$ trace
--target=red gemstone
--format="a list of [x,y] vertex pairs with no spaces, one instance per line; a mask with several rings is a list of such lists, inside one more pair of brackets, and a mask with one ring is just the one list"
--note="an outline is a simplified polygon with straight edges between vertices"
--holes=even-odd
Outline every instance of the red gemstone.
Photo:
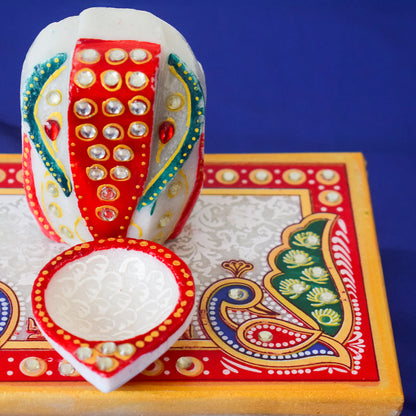
[[159,135],[160,141],[164,144],[166,144],[173,137],[175,132],[175,128],[172,122],[168,121],[165,121],[160,125],[159,130]]
[[114,221],[117,216],[117,215],[116,211],[110,208],[104,207],[99,212],[99,216],[105,221]]
[[45,133],[46,133],[50,140],[55,141],[60,131],[60,125],[58,121],[54,119],[50,119],[48,120],[47,120],[44,126]]
[[108,186],[104,186],[106,187],[101,188],[100,193],[100,198],[104,200],[108,201],[116,199],[117,195],[117,191],[113,188]]

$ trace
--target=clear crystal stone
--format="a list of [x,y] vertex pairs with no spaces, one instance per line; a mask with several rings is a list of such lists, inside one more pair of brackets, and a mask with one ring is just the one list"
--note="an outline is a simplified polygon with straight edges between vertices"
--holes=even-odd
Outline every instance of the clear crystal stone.
[[100,56],[99,52],[93,49],[86,49],[80,52],[80,58],[85,62],[94,62],[98,60]]
[[46,97],[46,100],[49,105],[55,106],[59,104],[62,100],[62,95],[60,91],[58,90],[53,90],[48,93]]
[[130,56],[132,60],[137,62],[141,62],[147,59],[147,55],[148,56],[146,51],[142,49],[135,49],[130,52]]
[[176,365],[181,369],[188,370],[192,368],[194,364],[193,365],[193,361],[191,357],[187,357],[183,356],[185,357],[181,357],[177,360]]
[[80,132],[81,136],[87,139],[91,139],[95,137],[97,133],[97,131],[95,127],[91,125],[86,124],[81,127]]
[[133,136],[137,137],[141,137],[145,135],[147,131],[147,128],[145,124],[138,122],[134,122],[136,123],[132,123],[130,127],[130,134]]
[[112,173],[113,177],[120,180],[126,179],[129,177],[130,173],[128,169],[126,167],[122,166],[117,166],[113,169]]
[[73,366],[69,363],[64,361],[62,361],[59,365],[58,369],[60,374],[64,376],[69,376],[73,374],[74,374],[75,370]]
[[98,357],[96,363],[97,368],[102,371],[107,371],[114,366],[113,361],[110,357]]
[[326,200],[331,203],[335,203],[339,201],[340,197],[340,196],[337,192],[333,191],[330,191],[326,196]]
[[127,161],[131,159],[132,157],[132,153],[130,149],[122,147],[120,147],[116,149],[114,153],[114,159],[118,161]]
[[91,158],[95,159],[100,160],[105,158],[107,154],[106,149],[99,145],[95,145],[97,146],[94,146],[89,149],[89,154]]
[[84,117],[89,116],[92,112],[93,109],[91,104],[87,101],[82,101],[84,100],[76,102],[75,107],[75,112],[80,116]]
[[55,183],[51,182],[48,182],[46,188],[48,192],[51,196],[56,197],[59,195],[59,191],[58,187]]
[[246,298],[247,296],[247,291],[244,290],[240,288],[233,288],[228,291],[228,295],[231,299],[236,300],[242,300]]
[[170,214],[166,214],[162,216],[159,221],[159,226],[162,227],[162,228],[167,226],[171,220],[171,216]]
[[273,334],[271,332],[267,331],[260,331],[258,335],[258,339],[263,342],[270,342],[273,338]]
[[302,177],[301,173],[296,171],[294,171],[289,173],[289,179],[295,182],[300,180]]
[[83,361],[88,359],[91,358],[92,354],[92,349],[88,347],[81,347],[76,350],[76,355],[78,359]]
[[131,112],[136,115],[141,115],[145,113],[147,109],[147,105],[144,101],[137,99],[131,102],[129,107]]
[[105,174],[104,170],[97,166],[92,166],[88,171],[88,177],[93,180],[100,180],[104,178]]
[[255,178],[259,181],[264,181],[268,179],[268,175],[267,171],[263,170],[260,170],[255,173]]
[[111,50],[108,56],[109,60],[113,62],[117,62],[121,61],[126,58],[126,53],[124,50],[120,49],[113,49],[115,50]]
[[119,73],[117,71],[111,70],[109,70],[104,73],[103,80],[104,84],[109,87],[116,87],[119,82],[121,78]]
[[222,178],[224,181],[229,182],[230,182],[236,179],[236,176],[234,172],[230,171],[227,171],[223,173]]
[[119,138],[120,134],[120,132],[118,128],[114,126],[108,126],[104,129],[103,133],[106,138],[112,140]]
[[116,344],[113,342],[106,342],[101,345],[101,351],[102,353],[107,355],[109,354],[113,354],[116,350]]
[[123,109],[124,108],[122,103],[116,99],[110,99],[107,103],[105,107],[107,113],[114,115],[118,115],[122,113]]
[[52,203],[48,205],[48,212],[52,215],[59,218],[62,217],[62,212],[60,208],[54,203]]
[[23,364],[24,369],[28,372],[37,372],[40,368],[41,366],[39,360],[36,358],[29,358],[25,360]]
[[131,344],[127,343],[123,344],[122,344],[117,347],[119,354],[124,357],[132,355],[135,351],[135,347]]
[[322,171],[322,177],[326,180],[332,180],[335,176],[335,172],[333,170],[329,169],[326,169]]
[[182,183],[178,181],[175,181],[169,186],[168,193],[169,196],[172,197],[176,196],[181,190],[182,188]]
[[131,74],[128,81],[129,85],[134,88],[138,88],[142,87],[146,84],[147,80],[147,79],[146,75],[143,72],[137,71]]
[[89,86],[93,83],[94,79],[94,75],[93,72],[87,69],[81,71],[77,74],[76,79],[77,83],[84,87],[88,87]]
[[166,104],[169,110],[176,110],[180,109],[183,105],[183,100],[181,96],[177,94],[173,94],[168,97]]
[[66,238],[70,239],[74,238],[74,235],[71,230],[67,227],[63,225],[59,228],[61,234],[65,236]]

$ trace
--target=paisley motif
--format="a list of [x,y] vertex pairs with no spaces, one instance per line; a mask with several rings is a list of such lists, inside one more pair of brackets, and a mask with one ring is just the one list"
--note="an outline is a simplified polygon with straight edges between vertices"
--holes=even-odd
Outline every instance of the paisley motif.
[[[351,369],[351,357],[344,344],[352,330],[352,308],[343,283],[330,256],[329,241],[331,229],[337,219],[335,214],[313,214],[306,217],[301,223],[290,226],[283,232],[281,245],[272,250],[267,258],[271,270],[263,279],[264,288],[280,306],[284,308],[292,317],[291,321],[284,319],[276,312],[264,307],[264,292],[260,286],[243,276],[253,268],[248,262],[232,260],[221,265],[233,274],[233,278],[220,280],[209,287],[203,295],[201,301],[201,323],[208,336],[223,350],[235,358],[250,364],[262,367],[302,367],[326,364],[334,364]],[[232,317],[236,310],[243,311],[251,317],[242,322],[236,323]]]

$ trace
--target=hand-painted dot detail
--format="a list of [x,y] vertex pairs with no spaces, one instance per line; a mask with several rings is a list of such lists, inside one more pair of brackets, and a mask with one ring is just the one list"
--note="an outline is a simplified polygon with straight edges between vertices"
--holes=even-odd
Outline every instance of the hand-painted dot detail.
[[171,180],[189,157],[196,142],[198,142],[203,132],[203,123],[201,123],[201,117],[205,112],[205,99],[202,87],[197,77],[187,67],[176,54],[170,54],[168,58],[168,64],[173,74],[179,78],[188,92],[190,102],[188,104],[190,108],[190,123],[189,128],[180,142],[176,151],[166,164],[153,179],[146,188],[140,201],[137,208],[139,210],[153,202],[155,199]]

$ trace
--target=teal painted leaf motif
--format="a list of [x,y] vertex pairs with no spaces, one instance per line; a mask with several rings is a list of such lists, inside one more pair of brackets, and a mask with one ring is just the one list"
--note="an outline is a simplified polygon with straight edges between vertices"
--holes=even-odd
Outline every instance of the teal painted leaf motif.
[[53,152],[47,142],[52,137],[48,137],[48,131],[49,127],[46,128],[46,134],[43,126],[37,121],[36,109],[38,101],[42,93],[43,88],[53,74],[60,69],[67,59],[67,53],[59,53],[46,61],[35,66],[31,75],[26,81],[22,99],[22,113],[24,121],[28,124],[28,137],[41,159],[45,167],[55,178],[61,187],[66,196],[71,195],[72,185],[61,164],[58,163],[54,156]]
[[203,89],[197,77],[175,53],[168,56],[168,64],[172,70],[182,81],[189,94],[190,100],[188,104],[190,107],[190,117],[188,129],[183,139],[175,152],[164,167],[160,171],[152,181],[144,192],[138,205],[137,209],[139,210],[148,205],[152,204],[161,192],[181,168],[191,154],[194,147],[199,141],[203,133],[205,110],[205,98]]

